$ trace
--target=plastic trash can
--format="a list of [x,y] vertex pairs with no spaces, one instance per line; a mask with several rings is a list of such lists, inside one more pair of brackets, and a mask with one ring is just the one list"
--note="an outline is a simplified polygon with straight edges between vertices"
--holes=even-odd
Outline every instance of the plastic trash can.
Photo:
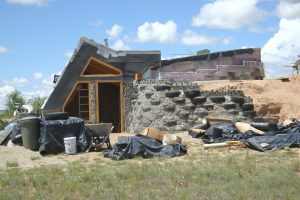
[[23,144],[24,147],[28,149],[34,150],[38,150],[39,148],[38,139],[39,141],[40,133],[40,118],[38,117],[25,117],[20,120],[21,128],[21,132]]

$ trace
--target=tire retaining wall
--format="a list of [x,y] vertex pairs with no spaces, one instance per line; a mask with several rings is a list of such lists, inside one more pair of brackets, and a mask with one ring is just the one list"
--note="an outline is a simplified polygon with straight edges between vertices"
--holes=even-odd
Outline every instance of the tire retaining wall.
[[161,130],[172,131],[185,131],[198,124],[201,124],[203,119],[208,116],[237,117],[255,117],[255,112],[253,109],[252,99],[245,96],[241,90],[230,90],[204,91],[199,89],[199,86],[190,82],[172,82],[147,80],[139,82],[134,82],[132,86],[133,88],[130,98],[131,109],[126,116],[127,131],[134,133],[139,133],[147,127],[153,127]]

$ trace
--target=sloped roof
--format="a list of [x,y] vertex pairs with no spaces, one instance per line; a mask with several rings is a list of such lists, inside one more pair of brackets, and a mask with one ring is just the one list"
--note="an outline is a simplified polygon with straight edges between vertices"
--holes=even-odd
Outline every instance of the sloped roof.
[[152,65],[159,63],[161,55],[159,51],[117,51],[110,48],[85,37],[81,37],[78,45],[64,69],[61,76],[59,78],[53,91],[45,103],[42,109],[47,111],[55,111],[60,110],[64,102],[73,88],[75,83],[79,80],[83,80],[100,79],[96,77],[92,78],[82,77],[80,75],[85,66],[88,62],[91,57],[92,57],[110,64],[118,68],[123,71],[124,77],[114,77],[113,80],[122,80],[126,77],[133,77],[137,73],[143,73]]

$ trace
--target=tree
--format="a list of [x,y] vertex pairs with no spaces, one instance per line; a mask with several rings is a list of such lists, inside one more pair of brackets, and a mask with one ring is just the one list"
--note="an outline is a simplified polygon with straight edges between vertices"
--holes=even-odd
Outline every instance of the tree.
[[29,102],[32,106],[33,107],[33,111],[38,114],[40,114],[41,110],[41,108],[46,98],[46,97],[35,96],[34,98],[33,96],[33,98],[29,100]]
[[6,99],[6,103],[8,115],[13,115],[13,113],[16,108],[17,105],[18,107],[21,108],[23,107],[21,106],[25,104],[25,99],[21,93],[20,91],[16,90],[7,95]]

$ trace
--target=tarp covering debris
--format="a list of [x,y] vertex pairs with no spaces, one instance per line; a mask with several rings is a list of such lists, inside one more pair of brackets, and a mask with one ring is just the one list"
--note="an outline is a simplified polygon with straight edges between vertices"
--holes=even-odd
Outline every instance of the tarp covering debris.
[[126,159],[130,159],[136,156],[141,156],[144,158],[148,158],[156,156],[163,156],[174,157],[183,155],[187,153],[187,147],[181,144],[168,145],[164,145],[156,140],[155,139],[139,136],[132,136],[130,137],[121,137],[119,138],[119,142],[114,146],[112,150],[105,151],[104,153],[104,157],[106,157],[118,160]]
[[21,132],[21,126],[18,122],[14,127],[12,132],[11,139],[12,143],[15,144],[19,145],[23,145],[22,137]]
[[91,146],[91,133],[89,129],[84,126],[84,120],[80,118],[74,117],[70,117],[69,119],[63,120],[46,120],[42,119],[41,124],[41,131],[39,141],[40,146],[39,151],[41,155],[50,154],[55,154],[60,153],[65,151],[64,142],[64,138],[69,137],[76,137],[77,145],[77,152],[88,152]]
[[[192,129],[188,132],[192,137],[201,138],[203,142],[207,144],[224,142],[229,141],[240,141],[244,143],[248,148],[259,151],[273,151],[278,149],[282,149],[287,147],[291,148],[296,147],[300,147],[300,123],[297,119],[292,119],[290,124],[286,125],[280,124],[275,125],[273,124],[265,124],[260,131],[264,130],[263,134],[254,132],[252,128],[247,131],[243,132],[239,131],[234,124],[230,123],[225,123],[214,125],[209,126],[206,130],[206,134],[202,133],[196,129]],[[256,128],[260,129],[260,126],[256,126]]]
[[292,148],[295,147],[300,147],[300,132],[296,133],[294,133],[278,135],[270,136],[256,136],[245,140],[245,145],[246,143],[247,147],[255,150],[264,152],[265,151],[271,151],[288,147]]

